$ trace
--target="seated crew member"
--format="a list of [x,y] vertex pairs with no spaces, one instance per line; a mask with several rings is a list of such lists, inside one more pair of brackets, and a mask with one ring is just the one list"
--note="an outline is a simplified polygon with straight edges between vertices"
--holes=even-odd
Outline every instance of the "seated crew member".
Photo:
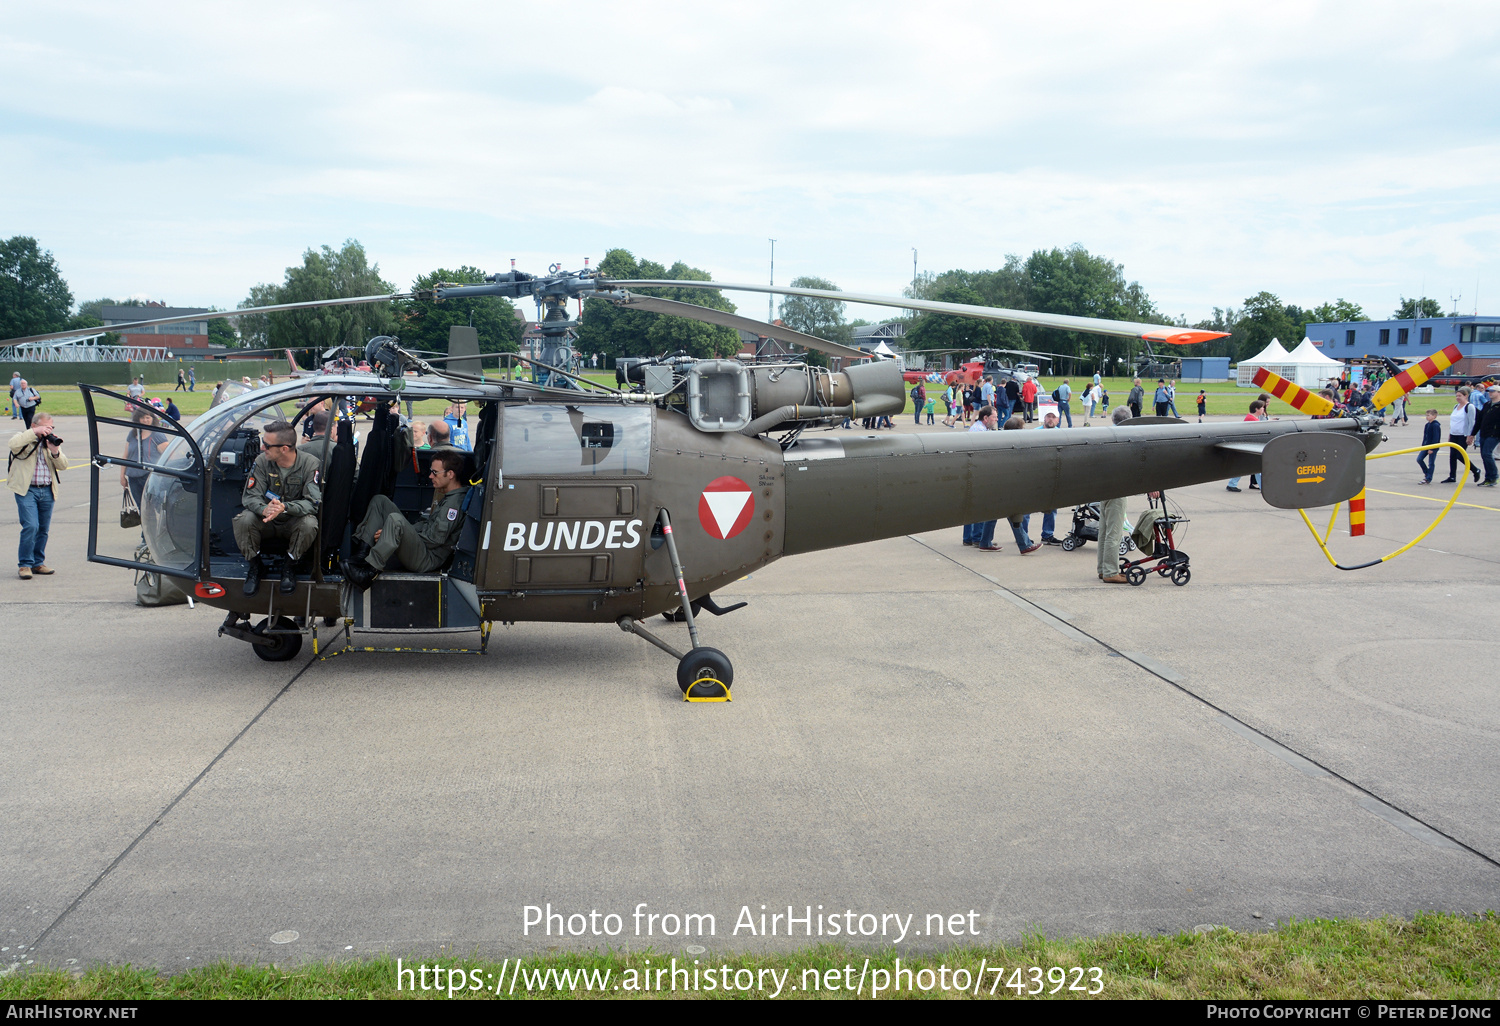
[[263,451],[255,460],[242,495],[243,511],[234,518],[233,527],[236,543],[248,563],[244,595],[254,595],[259,587],[261,570],[259,556],[262,539],[287,539],[288,560],[283,564],[279,588],[283,594],[291,594],[296,588],[294,563],[313,546],[318,534],[318,509],[321,502],[318,458],[296,448],[296,431],[288,421],[276,421],[263,430]]
[[341,568],[347,580],[360,589],[366,589],[395,556],[408,571],[420,573],[437,570],[445,563],[457,542],[464,523],[461,505],[467,492],[470,462],[468,453],[446,447],[433,453],[429,475],[434,488],[434,500],[422,523],[413,525],[390,498],[378,494],[372,499],[365,517],[354,533],[354,538],[368,548],[367,556],[343,561]]
[[300,451],[309,454],[321,462],[325,445],[332,432],[332,416],[320,408],[308,416],[305,421],[304,434],[305,441]]

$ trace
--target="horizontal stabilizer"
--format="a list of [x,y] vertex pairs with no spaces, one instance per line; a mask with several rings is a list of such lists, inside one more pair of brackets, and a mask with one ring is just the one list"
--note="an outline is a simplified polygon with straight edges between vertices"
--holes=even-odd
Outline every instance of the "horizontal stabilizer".
[[1215,449],[1258,455],[1262,454],[1265,446],[1265,442],[1221,442],[1216,445]]
[[1119,424],[1113,425],[1118,427],[1143,426],[1166,424],[1183,424],[1188,422],[1181,418],[1169,417],[1143,416],[1141,417],[1133,417]]

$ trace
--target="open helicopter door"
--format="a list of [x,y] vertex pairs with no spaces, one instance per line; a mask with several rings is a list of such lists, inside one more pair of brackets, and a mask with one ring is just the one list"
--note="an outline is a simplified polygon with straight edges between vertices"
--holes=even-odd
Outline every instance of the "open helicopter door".
[[[80,385],[88,420],[91,478],[88,560],[199,581],[204,562],[207,521],[208,468],[198,445],[183,425],[145,403],[98,386]],[[137,410],[151,414],[149,420],[135,421]]]

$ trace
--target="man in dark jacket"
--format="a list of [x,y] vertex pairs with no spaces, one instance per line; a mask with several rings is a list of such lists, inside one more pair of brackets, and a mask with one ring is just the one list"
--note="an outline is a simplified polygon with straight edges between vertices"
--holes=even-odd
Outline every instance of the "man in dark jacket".
[[1141,416],[1142,405],[1144,400],[1144,391],[1141,380],[1138,376],[1133,382],[1133,386],[1128,395],[1127,403],[1130,408],[1133,419]]
[[1497,444],[1500,444],[1500,385],[1491,384],[1486,391],[1486,403],[1478,417],[1475,430],[1480,440],[1480,450],[1485,472],[1485,477],[1481,485],[1487,487],[1495,487],[1500,476],[1494,455]]
[[1018,412],[1017,408],[1021,400],[1021,389],[1017,381],[1013,377],[1006,380],[1003,387],[1006,401],[1005,421],[1013,413]]

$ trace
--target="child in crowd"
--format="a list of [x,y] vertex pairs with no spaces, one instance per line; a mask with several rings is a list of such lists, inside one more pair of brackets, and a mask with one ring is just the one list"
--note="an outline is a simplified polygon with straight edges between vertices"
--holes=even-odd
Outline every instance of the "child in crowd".
[[[1423,431],[1422,445],[1433,445],[1441,442],[1441,427],[1438,421],[1439,412],[1435,409],[1429,409],[1426,413],[1426,419]],[[1424,474],[1424,478],[1419,484],[1431,485],[1437,460],[1437,449],[1431,449],[1418,453],[1417,461]]]
[[1196,400],[1199,423],[1203,423],[1203,419],[1206,414],[1206,391],[1201,388]]

